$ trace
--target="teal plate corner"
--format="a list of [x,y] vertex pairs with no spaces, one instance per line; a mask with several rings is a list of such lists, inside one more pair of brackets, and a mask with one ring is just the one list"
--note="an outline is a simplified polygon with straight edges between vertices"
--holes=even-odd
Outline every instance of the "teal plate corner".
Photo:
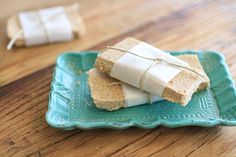
[[185,54],[197,54],[204,69],[211,81],[211,87],[203,92],[199,92],[194,94],[191,101],[186,107],[182,107],[174,103],[163,101],[155,103],[117,110],[112,112],[107,111],[96,108],[91,98],[87,80],[88,76],[87,71],[92,68],[97,55],[97,52],[88,51],[79,53],[67,53],[63,54],[58,57],[51,85],[51,89],[49,97],[49,101],[48,110],[46,114],[46,122],[53,127],[67,130],[71,130],[77,128],[85,129],[100,128],[118,128],[123,129],[133,126],[143,128],[152,128],[158,126],[174,127],[191,126],[213,127],[218,125],[229,126],[236,126],[236,93],[235,86],[229,72],[223,56],[219,53],[210,51],[199,51],[185,50],[187,51],[175,52],[170,52],[174,55]]

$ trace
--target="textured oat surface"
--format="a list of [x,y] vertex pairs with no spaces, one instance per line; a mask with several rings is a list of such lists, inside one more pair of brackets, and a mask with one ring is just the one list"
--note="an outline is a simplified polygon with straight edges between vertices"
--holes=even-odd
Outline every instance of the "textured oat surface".
[[[160,96],[167,100],[178,103],[182,105],[186,105],[191,99],[192,94],[199,88],[200,90],[204,89],[207,84],[209,83],[204,83],[205,80],[205,82],[209,82],[209,80],[205,74],[205,78],[203,78],[199,75],[195,73],[185,69],[183,69],[180,73],[171,80],[164,89],[162,95]],[[97,59],[95,65],[96,69],[101,72],[108,73],[108,75],[111,71],[113,65],[121,56],[125,54],[125,52],[114,50],[108,49],[100,54]],[[137,40],[133,38],[127,38],[113,46],[128,50],[140,42],[140,41]],[[202,67],[201,66],[198,62],[198,67],[193,67],[191,68],[195,70],[201,72],[196,68],[198,68]],[[192,61],[194,57],[193,57],[189,59],[189,62],[193,62]]]
[[[99,72],[94,69],[92,69],[89,73],[89,83],[91,90],[92,96],[97,107],[109,110],[115,110],[119,108],[124,107],[125,102],[125,98],[120,84],[116,84],[112,86],[108,86],[107,84],[111,84],[113,83],[120,82],[117,80],[112,78],[108,75],[104,73]],[[196,79],[196,76],[191,73],[184,71],[179,74],[176,79],[171,80],[171,81],[168,85],[164,91],[163,95],[166,97],[170,97],[171,100],[174,101],[178,99],[182,99],[183,96],[181,94],[175,94],[171,88],[178,89],[178,88],[183,90],[181,91],[191,92],[195,92],[197,87],[199,89],[197,90],[202,90],[206,89],[209,84],[209,80],[202,67],[198,59],[197,55],[188,55],[184,54],[186,55],[182,55],[176,56],[179,58],[187,62],[192,66],[198,69],[207,78],[203,80],[199,79]],[[111,57],[114,55],[116,55],[117,51],[110,50],[108,51],[112,51],[108,53],[113,53],[111,56],[105,55],[106,59],[110,61],[109,63],[113,62],[115,60]],[[193,86],[194,84],[194,87],[189,87],[195,90],[190,91],[186,91],[188,90],[189,86]],[[176,95],[175,99],[171,99],[174,94]],[[185,83],[179,84],[178,83],[180,80]],[[195,82],[189,82],[190,79]]]

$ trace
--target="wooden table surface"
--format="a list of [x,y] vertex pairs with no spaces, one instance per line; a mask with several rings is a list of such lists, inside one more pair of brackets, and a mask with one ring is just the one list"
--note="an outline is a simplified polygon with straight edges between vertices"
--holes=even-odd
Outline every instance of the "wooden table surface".
[[98,129],[87,131],[80,130],[68,131],[61,131],[50,127],[45,121],[45,112],[47,111],[49,87],[55,63],[56,57],[61,53],[67,51],[96,50],[101,50],[110,45],[126,37],[131,36],[150,43],[164,50],[199,49],[208,49],[221,51],[225,57],[234,81],[236,78],[236,0],[199,0],[195,1],[185,0],[171,0],[167,1],[149,0],[105,0],[101,1],[93,0],[79,0],[81,13],[87,27],[88,34],[81,39],[70,42],[37,47],[13,49],[12,51],[6,51],[6,47],[8,40],[6,36],[6,19],[11,15],[20,11],[58,5],[70,4],[74,0],[63,0],[53,1],[43,0],[39,1],[17,0],[1,0],[0,5],[1,14],[0,15],[0,157],[15,156],[84,156],[88,157],[93,156],[118,156],[163,156],[167,157],[172,156],[216,156],[229,157],[236,156],[236,127],[215,127],[211,128],[191,127],[176,128],[172,129],[163,127],[159,127],[152,129],[129,128],[124,130]]

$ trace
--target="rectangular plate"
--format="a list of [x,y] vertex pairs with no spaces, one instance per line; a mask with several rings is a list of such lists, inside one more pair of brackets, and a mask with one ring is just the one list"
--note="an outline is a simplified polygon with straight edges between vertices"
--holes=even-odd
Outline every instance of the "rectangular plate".
[[92,100],[87,82],[87,71],[92,68],[98,52],[67,53],[63,54],[58,57],[51,85],[51,91],[49,97],[49,103],[48,110],[46,114],[46,121],[53,127],[68,130],[79,128],[87,129],[96,128],[125,128],[133,126],[144,128],[152,128],[160,125],[170,127],[193,126],[197,126],[210,127],[218,125],[236,125],[236,91],[223,57],[220,53],[209,51],[190,51],[170,52],[174,55],[185,54],[197,54],[202,65],[205,71],[211,80],[211,84],[210,88],[202,92],[195,93],[192,98],[191,102],[185,107],[167,101],[163,101],[129,108],[122,109],[111,112],[96,108]]

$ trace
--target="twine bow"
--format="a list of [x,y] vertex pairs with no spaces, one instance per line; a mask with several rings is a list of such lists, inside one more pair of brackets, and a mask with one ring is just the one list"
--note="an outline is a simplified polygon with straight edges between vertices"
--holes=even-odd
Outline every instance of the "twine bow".
[[[142,91],[143,89],[144,79],[148,71],[155,65],[159,63],[164,62],[170,65],[185,69],[190,71],[202,77],[203,78],[205,78],[205,76],[196,70],[190,67],[191,66],[186,66],[170,62],[165,59],[165,56],[158,57],[156,58],[152,58],[140,55],[132,52],[132,51],[124,49],[111,46],[107,46],[108,49],[111,49],[119,51],[126,52],[128,53],[144,59],[153,61],[153,63],[149,65],[150,66],[146,69],[141,77],[140,84],[139,82],[139,87]],[[151,94],[149,93],[149,101],[150,103],[152,99],[151,98]]]

